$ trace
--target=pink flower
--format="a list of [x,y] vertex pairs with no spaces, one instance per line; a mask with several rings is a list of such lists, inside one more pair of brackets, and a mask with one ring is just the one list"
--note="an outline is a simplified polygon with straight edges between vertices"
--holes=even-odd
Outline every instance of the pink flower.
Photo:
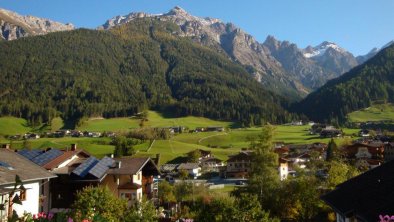
[[69,217],[67,222],[73,222],[73,219]]
[[51,220],[54,216],[54,214],[53,213],[49,213],[48,215],[48,219]]

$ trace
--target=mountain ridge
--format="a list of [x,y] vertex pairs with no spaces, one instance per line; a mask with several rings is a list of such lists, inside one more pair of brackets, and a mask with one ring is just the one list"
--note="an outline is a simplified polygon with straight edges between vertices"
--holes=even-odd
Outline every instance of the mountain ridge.
[[70,24],[71,23],[64,24],[47,19],[37,17],[29,15],[25,16],[20,15],[15,12],[0,8],[0,39],[7,40],[15,40],[22,37],[40,35],[48,34],[48,33],[60,31],[67,31],[75,29],[74,25]]

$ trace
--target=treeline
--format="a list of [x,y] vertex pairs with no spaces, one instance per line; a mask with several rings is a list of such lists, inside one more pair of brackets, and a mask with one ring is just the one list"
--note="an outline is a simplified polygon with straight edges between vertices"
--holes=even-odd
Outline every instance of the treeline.
[[343,123],[347,120],[346,117],[348,113],[371,106],[374,101],[394,102],[394,44],[379,53],[364,64],[353,69],[349,72],[340,77],[329,82],[321,88],[307,97],[297,104],[292,107],[293,110],[306,115],[312,120],[336,123]]
[[0,116],[10,115],[25,118],[33,125],[48,122],[57,115],[68,121],[78,122],[81,118],[93,116],[113,117],[130,116],[148,108],[159,110],[169,109],[177,115],[188,115],[203,116],[223,120],[236,120],[245,125],[257,125],[267,122],[285,122],[294,117],[283,108],[287,104],[286,100],[262,88],[260,84],[253,80],[244,68],[231,62],[224,56],[184,38],[178,38],[170,34],[179,29],[175,24],[149,19],[142,19],[107,31],[98,31],[81,29],[69,32],[62,32],[41,36],[25,38],[16,41],[0,43]]

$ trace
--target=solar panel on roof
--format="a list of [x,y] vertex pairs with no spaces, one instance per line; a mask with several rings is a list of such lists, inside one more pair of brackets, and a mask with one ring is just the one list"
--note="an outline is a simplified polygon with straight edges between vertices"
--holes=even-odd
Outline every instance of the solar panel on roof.
[[63,154],[63,152],[59,150],[55,149],[52,149],[32,159],[33,162],[41,166],[45,165],[46,164],[59,156]]
[[19,154],[30,160],[31,160],[39,155],[43,153],[43,151],[37,150],[21,150],[17,152]]
[[84,177],[89,173],[90,169],[92,169],[99,161],[94,157],[90,157],[75,169],[73,170],[75,171],[71,172],[80,177]]
[[113,165],[115,161],[111,158],[107,157],[105,157],[99,161],[89,172],[89,173],[97,178],[101,178],[106,172],[109,168],[109,167]]
[[8,169],[11,170],[13,169],[8,163],[1,161],[0,162],[0,167],[3,167]]

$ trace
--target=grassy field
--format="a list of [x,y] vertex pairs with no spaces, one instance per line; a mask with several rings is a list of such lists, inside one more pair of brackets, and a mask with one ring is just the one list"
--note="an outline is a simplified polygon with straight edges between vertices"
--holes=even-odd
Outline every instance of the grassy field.
[[[51,147],[51,148],[64,149],[69,148],[73,144],[77,144],[78,147],[87,151],[93,155],[100,157],[113,153],[114,146],[109,145],[110,139],[108,138],[83,138],[65,137],[63,138],[43,138],[31,140],[28,140],[28,146],[34,149],[45,149]],[[10,143],[13,149],[19,149],[23,148],[23,141],[10,141],[5,139],[1,139],[0,142],[3,143]]]
[[[144,156],[155,157],[157,153],[161,155],[160,165],[169,162],[177,163],[183,161],[186,157],[188,152],[198,149],[210,150],[217,157],[223,160],[227,160],[229,155],[238,153],[243,148],[249,147],[249,138],[258,136],[261,132],[261,128],[248,128],[246,129],[236,129],[225,132],[217,132],[185,133],[176,135],[169,140],[155,140],[152,145],[148,142],[139,144],[134,147],[137,152],[136,156]],[[99,158],[112,153],[114,148],[110,143],[111,138],[83,138],[65,137],[63,138],[42,138],[33,140],[29,140],[29,146],[35,149],[44,149],[49,147],[61,149],[67,148],[74,143],[78,144],[78,147],[82,148]],[[276,126],[275,137],[275,141],[282,141],[286,143],[297,144],[307,144],[315,142],[328,142],[329,138],[322,138],[308,133],[309,126]],[[23,141],[12,141],[12,147],[19,149],[23,147]],[[357,132],[358,130],[345,129],[344,131],[349,134]],[[5,139],[1,139],[0,143],[10,143],[10,141]],[[336,139],[337,144],[341,144],[344,139]]]
[[0,134],[3,135],[10,135],[23,134],[33,130],[31,129],[33,128],[28,127],[27,121],[25,119],[13,117],[1,117],[0,120]]
[[348,115],[349,120],[353,122],[357,122],[378,121],[394,121],[394,105],[390,103],[388,104],[376,104],[370,107],[357,111],[353,112],[349,114]]
[[[163,114],[153,111],[148,111],[148,121],[144,122],[144,126],[157,127],[185,126],[191,129],[195,129],[197,127],[215,126],[232,127],[236,125],[231,122],[216,121],[207,118],[190,116],[186,117],[179,117],[175,118],[162,116]],[[79,130],[96,131],[102,132],[105,131],[128,131],[134,128],[138,128],[141,120],[133,117],[123,118],[99,119],[92,119],[85,122],[82,126],[78,128]]]
[[[179,134],[174,136],[169,140],[157,140],[151,145],[149,141],[138,145],[134,147],[137,152],[136,156],[146,156],[155,157],[157,153],[161,155],[160,164],[171,162],[179,162],[185,159],[187,153],[193,150],[198,149],[210,150],[217,157],[223,160],[227,160],[229,155],[237,153],[243,148],[247,148],[249,145],[250,138],[257,137],[261,132],[261,127],[251,128],[231,128],[236,125],[231,122],[221,122],[199,117],[189,117],[173,118],[161,115],[160,113],[149,111],[148,120],[144,125],[153,127],[184,126],[193,129],[197,127],[212,126],[223,126],[228,129],[224,132],[210,132],[188,133]],[[62,149],[69,147],[74,143],[97,157],[102,157],[112,153],[114,148],[110,143],[111,138],[82,138],[67,137],[63,138],[44,138],[33,140],[29,140],[28,146],[37,149],[42,149],[50,147]],[[280,125],[275,127],[275,133],[274,140],[294,144],[308,144],[316,142],[329,142],[327,138],[321,138],[315,135],[310,135],[308,130],[311,126],[288,126]],[[92,119],[87,121],[78,129],[92,131],[125,131],[139,127],[140,119],[132,118],[114,118],[112,119]],[[20,134],[35,130],[28,127],[25,120],[11,117],[4,117],[0,119],[0,134]],[[60,118],[55,118],[52,122],[52,126],[44,126],[39,129],[42,130],[54,131],[60,129],[64,124]],[[23,141],[12,141],[12,148],[23,148]],[[357,133],[358,129],[344,129],[345,133],[349,135]],[[0,139],[0,143],[10,143],[11,141],[4,139]],[[336,139],[337,143],[341,144],[344,139]]]

